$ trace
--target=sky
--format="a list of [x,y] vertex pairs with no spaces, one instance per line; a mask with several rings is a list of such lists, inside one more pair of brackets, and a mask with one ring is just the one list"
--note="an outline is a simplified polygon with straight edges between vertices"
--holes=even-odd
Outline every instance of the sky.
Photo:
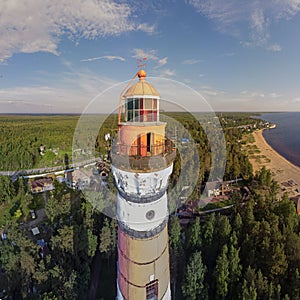
[[[213,111],[300,111],[300,41],[299,37],[300,19],[300,0],[167,0],[161,1],[117,0],[0,0],[0,113],[82,113],[97,95],[102,95],[97,109],[99,113],[106,113],[116,109],[119,101],[119,95],[126,82],[132,78],[138,70],[138,59],[146,57],[146,67],[148,81],[153,83],[164,99],[173,100],[188,110],[199,111],[203,107],[186,90],[193,89],[207,104]],[[113,86],[113,92],[104,92]]]

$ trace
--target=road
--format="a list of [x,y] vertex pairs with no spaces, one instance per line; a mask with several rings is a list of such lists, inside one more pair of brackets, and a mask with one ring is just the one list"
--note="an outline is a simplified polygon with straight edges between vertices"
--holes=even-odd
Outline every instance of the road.
[[26,170],[6,171],[0,171],[0,175],[5,176],[10,176],[13,178],[18,178],[18,176],[42,175],[44,174],[42,173],[47,173],[60,172],[58,171],[64,172],[69,170],[70,171],[73,169],[86,166],[96,162],[100,160],[100,156],[96,158],[91,159],[74,164],[70,164],[68,169],[64,169],[67,167],[63,166],[59,166],[43,168],[30,169]]

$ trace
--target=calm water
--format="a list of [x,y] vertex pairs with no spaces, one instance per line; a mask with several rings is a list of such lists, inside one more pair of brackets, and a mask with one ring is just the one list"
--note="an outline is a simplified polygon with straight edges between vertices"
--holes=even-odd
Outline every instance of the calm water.
[[263,114],[260,118],[270,122],[276,124],[276,129],[268,129],[263,131],[263,135],[267,142],[279,153],[291,162],[296,165],[300,166],[300,112],[290,112],[286,113],[273,113]]

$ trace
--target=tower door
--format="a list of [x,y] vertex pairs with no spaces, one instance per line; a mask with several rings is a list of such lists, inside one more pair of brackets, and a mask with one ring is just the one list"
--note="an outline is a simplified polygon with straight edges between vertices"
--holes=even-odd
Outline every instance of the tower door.
[[147,135],[145,134],[140,134],[137,139],[137,155],[142,156],[146,156],[147,154]]
[[146,134],[142,134],[138,136],[137,141],[137,155],[143,156],[147,156],[148,153],[151,152],[152,137],[153,135],[152,133],[148,133]]

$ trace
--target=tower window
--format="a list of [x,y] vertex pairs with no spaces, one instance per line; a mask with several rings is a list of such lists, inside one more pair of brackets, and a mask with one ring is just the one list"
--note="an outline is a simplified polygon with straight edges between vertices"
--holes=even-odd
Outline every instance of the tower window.
[[131,122],[156,122],[157,120],[157,111],[158,101],[157,99],[147,98],[127,98],[126,107],[126,121]]
[[155,214],[154,210],[151,210],[146,213],[146,217],[148,220],[152,220],[154,218]]
[[155,281],[152,281],[146,285],[146,300],[158,300],[158,280],[153,280]]

